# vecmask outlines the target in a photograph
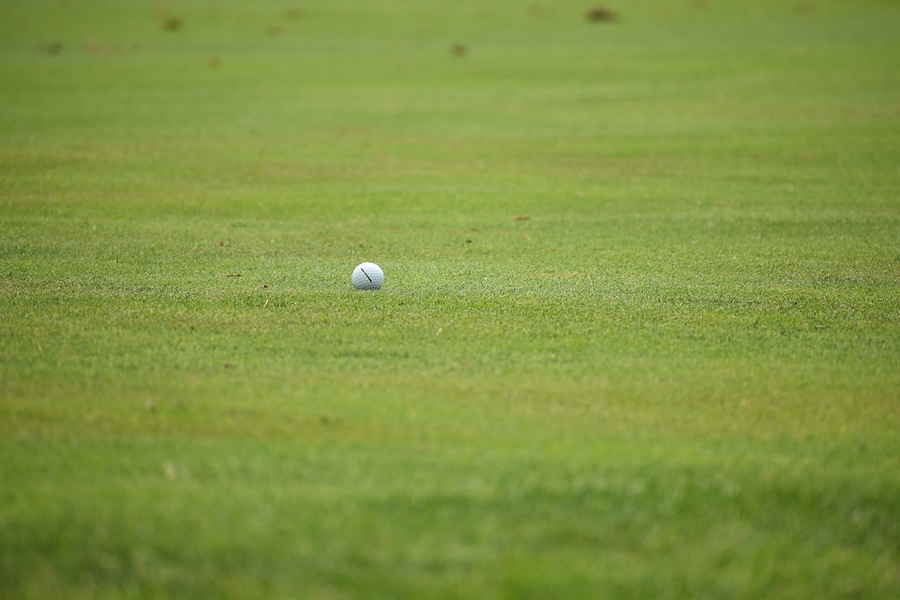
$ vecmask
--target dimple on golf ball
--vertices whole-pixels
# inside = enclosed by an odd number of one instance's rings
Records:
[[[383,271],[377,264],[370,262],[364,262],[355,267],[352,274],[352,283],[355,288],[361,290],[368,290],[379,289],[383,285],[384,279],[384,275]]]

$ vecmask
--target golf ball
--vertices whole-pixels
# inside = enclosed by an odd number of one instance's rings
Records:
[[[384,275],[383,271],[377,264],[369,262],[364,262],[355,267],[352,274],[352,283],[356,289],[364,290],[379,289],[383,285],[384,279]]]

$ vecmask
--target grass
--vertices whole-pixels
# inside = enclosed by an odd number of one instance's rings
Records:
[[[263,597],[894,598],[900,590],[900,151],[899,7],[887,0],[741,3],[646,0],[611,6],[616,21],[590,22],[590,3],[465,2],[175,3],[63,2],[7,2],[0,10],[0,542],[0,595],[20,598]],[[384,266],[387,284],[375,294],[350,290],[350,271],[364,259]]]

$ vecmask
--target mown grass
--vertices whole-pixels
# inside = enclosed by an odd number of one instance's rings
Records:
[[[900,439],[900,147],[898,9],[892,2],[629,2],[611,23],[589,23],[583,3],[330,2],[308,7],[285,2],[144,4],[47,2],[9,2],[0,11],[0,591],[12,597],[339,597],[894,598],[900,588]],[[349,272],[364,259],[385,267],[387,286],[374,294],[350,290]]]

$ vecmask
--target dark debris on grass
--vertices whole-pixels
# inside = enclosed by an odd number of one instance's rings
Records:
[[[163,19],[161,26],[163,30],[171,32],[175,32],[180,30],[183,26],[183,22],[180,18],[173,16],[168,16]]]
[[[602,6],[596,6],[585,12],[585,17],[588,21],[596,23],[601,22],[612,22],[618,19],[617,13],[606,7]]]
[[[52,43],[47,43],[40,46],[40,50],[45,53],[51,55],[55,56],[61,54],[64,49],[64,45],[60,42],[50,42]]]

